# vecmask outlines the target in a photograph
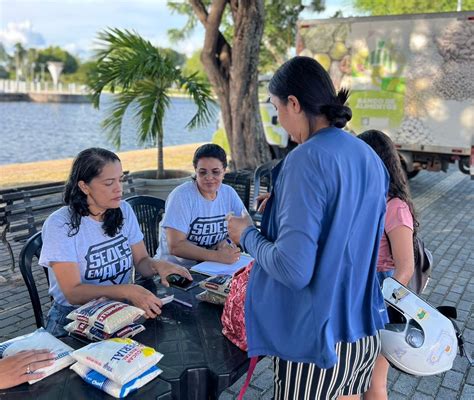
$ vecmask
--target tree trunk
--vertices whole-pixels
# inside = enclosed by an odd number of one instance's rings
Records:
[[[208,12],[201,0],[189,0],[198,18],[205,28],[205,39],[201,59],[212,86],[219,100],[224,125],[231,148],[231,157],[235,169],[254,168],[270,159],[270,152],[264,136],[264,132],[259,110],[258,99],[258,64],[260,44],[263,32],[264,16],[264,0],[213,0]],[[225,8],[230,3],[234,24],[234,34],[232,48],[220,32],[219,28]]]
[[[164,177],[164,172],[163,143],[163,135],[157,135],[157,179],[160,179]]]

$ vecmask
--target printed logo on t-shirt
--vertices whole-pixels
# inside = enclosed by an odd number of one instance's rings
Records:
[[[90,247],[85,257],[86,261],[85,280],[97,280],[100,282],[110,281],[114,284],[118,284],[122,283],[127,273],[132,268],[132,254],[127,239],[121,234],[112,239]]]
[[[204,247],[210,247],[225,239],[227,235],[227,222],[224,215],[218,215],[220,216],[208,217],[197,217],[190,225],[190,230],[187,239],[199,246]]]

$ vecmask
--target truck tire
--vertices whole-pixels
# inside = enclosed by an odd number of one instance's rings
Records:
[[[470,175],[469,158],[470,157],[462,157],[464,158],[460,158],[458,162],[458,167],[461,172],[465,174]]]
[[[411,179],[418,175],[418,172],[419,174],[420,170],[413,170],[415,171],[407,172],[405,170],[408,179]]]
[[[401,157],[401,163],[403,170],[405,173],[407,177],[407,179],[411,179],[415,177],[421,171],[419,170],[415,170],[408,172],[407,170],[405,161]]]

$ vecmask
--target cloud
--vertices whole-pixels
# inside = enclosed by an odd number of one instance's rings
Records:
[[[0,41],[4,44],[6,48],[12,47],[15,43],[20,43],[26,47],[36,47],[45,45],[45,41],[43,36],[39,33],[34,31],[32,27],[32,23],[28,20],[16,23],[12,22],[7,24],[6,29],[0,30]]]

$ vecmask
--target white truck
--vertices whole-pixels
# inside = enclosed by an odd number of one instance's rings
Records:
[[[450,163],[458,162],[459,169],[474,178],[474,12],[465,12],[369,17],[340,18],[299,21],[296,48],[297,54],[313,57],[321,63],[329,72],[337,89],[341,87],[350,88],[349,102],[353,115],[348,128],[357,134],[369,129],[379,129],[391,136],[396,145],[408,176],[413,177],[422,169],[433,171],[445,171]]]

